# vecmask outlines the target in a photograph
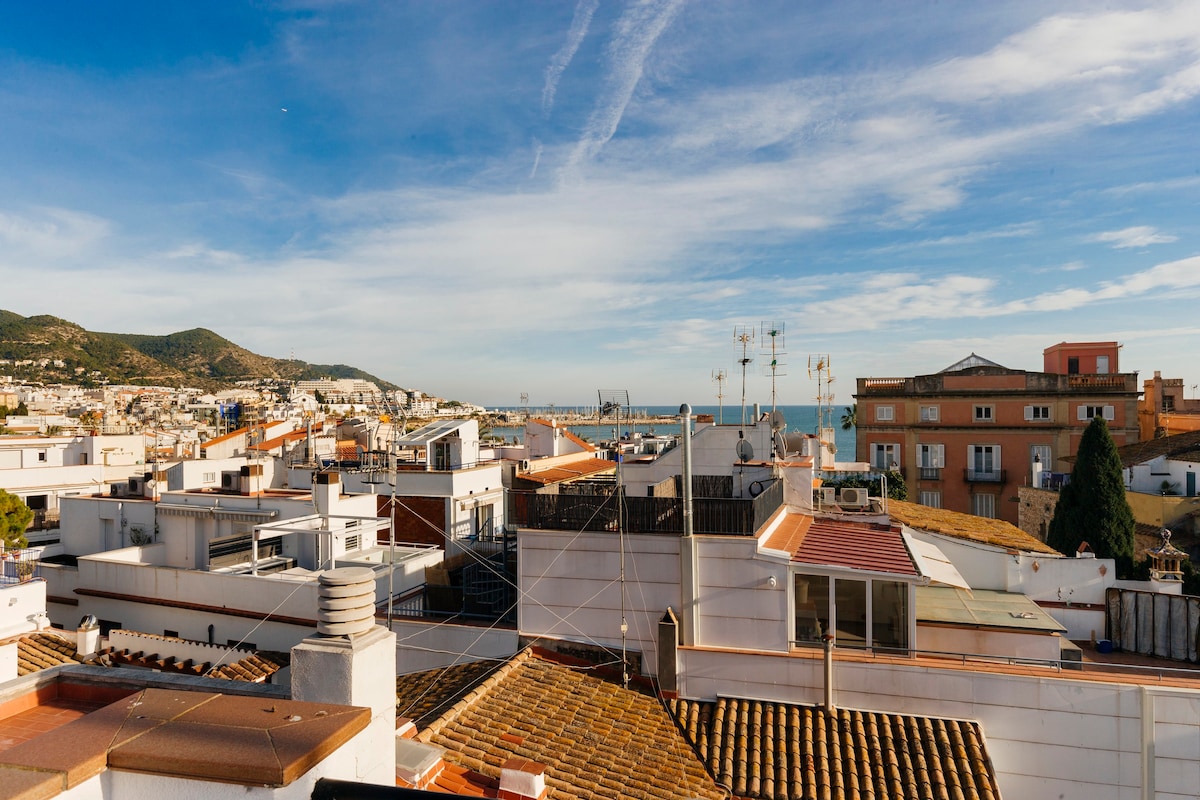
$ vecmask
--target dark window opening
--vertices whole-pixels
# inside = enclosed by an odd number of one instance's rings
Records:
[[[1074,375],[1075,374],[1079,374],[1079,357],[1068,357],[1068,374]]]

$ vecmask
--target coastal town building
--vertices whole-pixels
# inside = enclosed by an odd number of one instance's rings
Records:
[[[903,378],[860,378],[857,382],[857,458],[880,469],[896,469],[904,476],[910,497],[925,505],[1018,523],[1017,488],[1033,483],[1035,469],[1047,480],[1066,471],[1062,459],[1075,454],[1084,429],[1094,416],[1103,416],[1117,446],[1139,441],[1137,373],[1119,373],[1119,346],[1116,342],[1060,343],[1044,350],[1044,371],[1034,372],[1007,368],[973,354],[937,373]]]

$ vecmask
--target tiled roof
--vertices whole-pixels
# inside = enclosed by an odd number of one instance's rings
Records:
[[[44,632],[24,634],[17,640],[18,648],[18,676],[22,676],[64,664],[76,664],[82,661],[76,657],[76,642],[54,633]]]
[[[102,660],[114,664],[148,668],[164,672],[199,675],[221,679],[258,683],[264,682],[272,675],[290,664],[290,654],[281,652],[261,651],[236,661],[219,665],[214,668],[211,663],[180,660],[155,653],[120,651],[109,649],[101,654]]]
[[[888,511],[891,518],[912,528],[1006,548],[1036,553],[1057,554],[1055,550],[1028,533],[1003,520],[986,518],[963,513],[929,507],[905,501],[888,500]]]
[[[720,783],[728,787],[735,797],[787,800],[806,798],[845,798],[849,800],[872,798],[954,798],[996,800],[1000,795],[978,723],[843,709],[828,715],[822,708],[720,697],[717,701],[675,700],[670,705],[686,737]]]
[[[798,513],[788,513],[768,540],[765,546],[792,552],[792,562],[910,575],[919,575],[900,532],[894,529],[870,523],[814,518]]]
[[[401,675],[396,680],[398,717],[409,718],[420,728],[426,727],[440,716],[472,687],[506,664],[507,661],[484,661],[462,663],[443,668]]]
[[[579,446],[588,452],[592,452],[596,451],[596,447],[590,443],[587,442],[569,430],[564,431],[565,438]]]
[[[418,740],[446,748],[445,761],[496,778],[509,758],[523,758],[545,765],[549,798],[635,798],[661,800],[724,797],[659,701],[533,654],[526,649],[458,699],[454,706],[418,733]]]
[[[1195,454],[1200,448],[1200,431],[1191,431],[1164,437],[1149,439],[1118,447],[1117,451],[1124,467],[1130,467],[1148,462],[1161,456],[1174,457]],[[1063,460],[1073,463],[1075,458],[1071,457]]]
[[[616,468],[616,463],[605,459],[589,458],[570,462],[543,469],[521,472],[516,475],[522,480],[539,483],[545,485],[569,481],[604,472],[614,472]]]

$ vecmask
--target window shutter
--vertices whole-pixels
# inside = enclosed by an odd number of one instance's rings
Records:
[[[1084,404],[1077,407],[1077,417],[1079,421],[1087,421],[1087,408]]]
[[[1027,422],[1033,419],[1033,406],[1024,406],[1024,418]]]
[[[1103,418],[1107,421],[1111,421],[1115,419],[1114,412],[1114,406],[1109,405],[1105,405],[1103,408]]]

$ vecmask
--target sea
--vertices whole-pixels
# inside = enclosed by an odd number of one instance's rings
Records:
[[[679,421],[663,421],[631,423],[622,422],[618,431],[616,422],[609,416],[602,424],[579,422],[568,422],[567,427],[578,436],[592,442],[615,438],[632,432],[672,435],[680,433]],[[818,405],[782,405],[777,408],[783,415],[787,431],[816,434],[818,421]],[[838,405],[826,423],[834,428],[837,452],[852,458],[855,451],[855,429],[842,430],[840,420],[844,409]],[[693,406],[692,414],[711,414],[716,422],[728,425],[737,424],[743,419],[741,405],[709,406]],[[561,407],[557,409],[543,408],[528,408],[530,416],[545,418],[562,418],[567,415],[595,416],[595,407]],[[633,407],[630,415],[639,418],[662,417],[678,417],[679,405]],[[493,428],[493,435],[512,441],[522,441],[524,432],[523,427],[499,425]],[[502,407],[492,410],[502,413],[512,413],[516,419],[524,415],[525,409],[513,407]],[[753,406],[748,405],[744,411],[747,422],[753,419]],[[770,406],[760,406],[760,413],[771,411]]]

